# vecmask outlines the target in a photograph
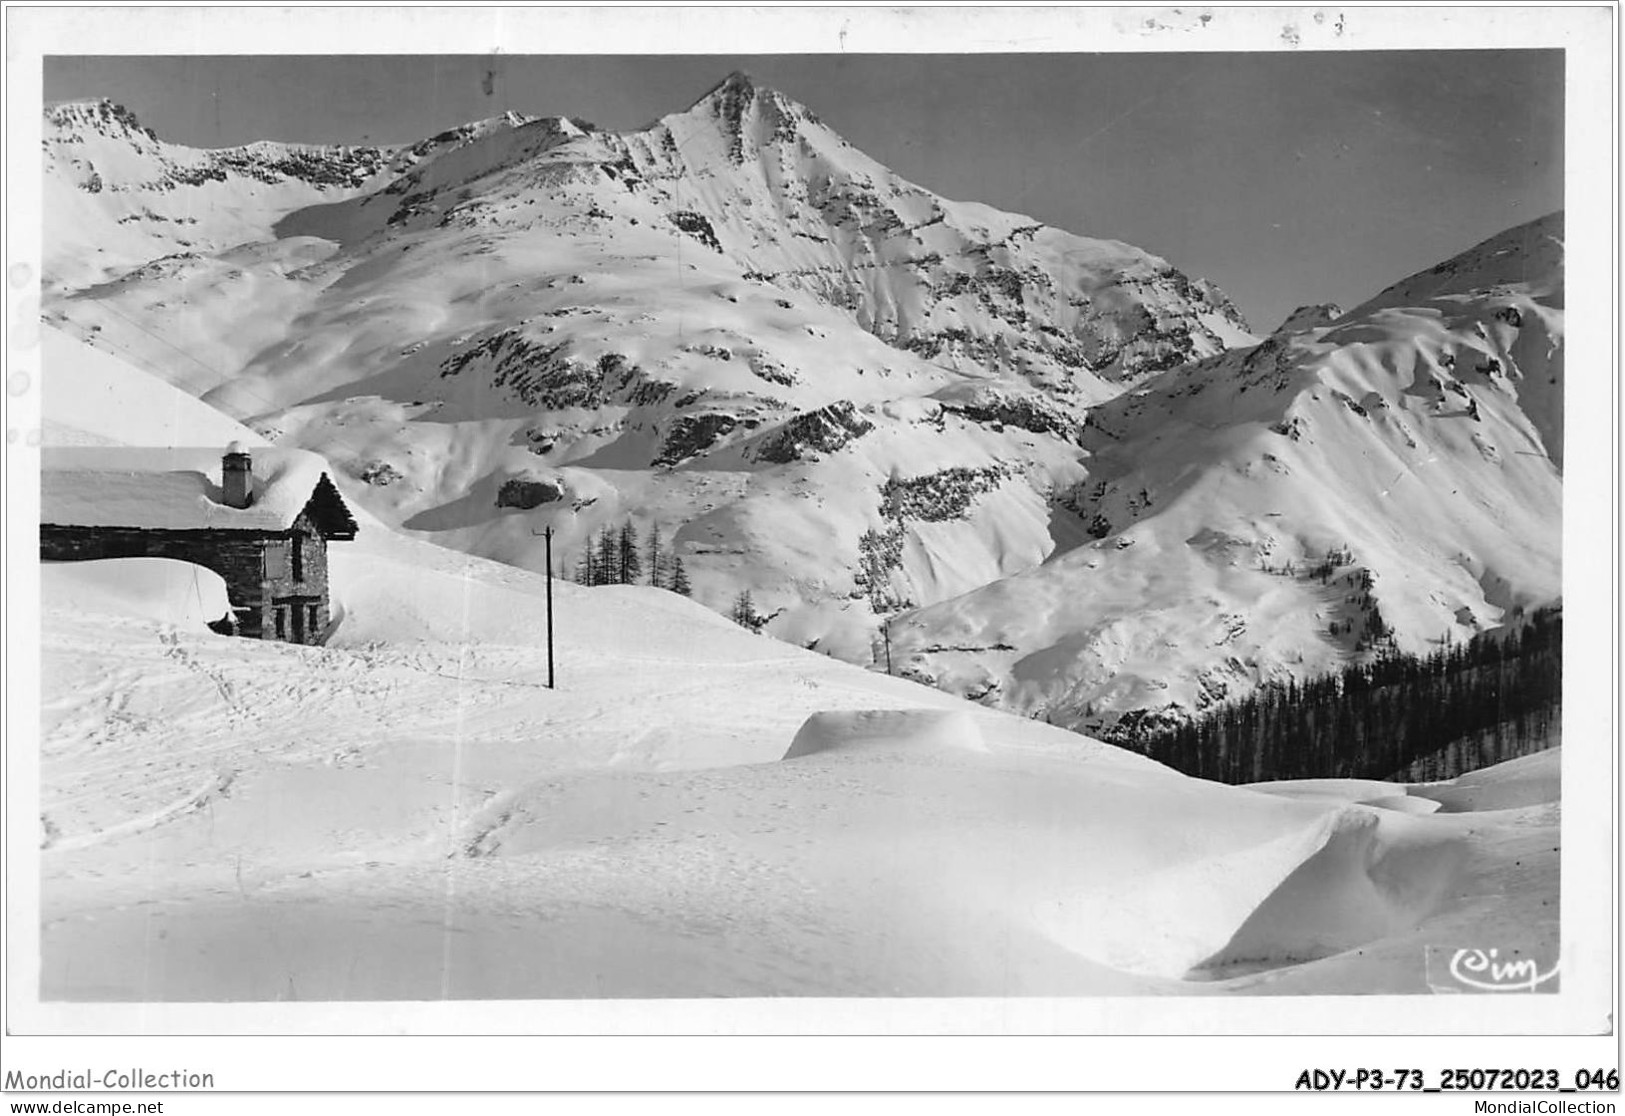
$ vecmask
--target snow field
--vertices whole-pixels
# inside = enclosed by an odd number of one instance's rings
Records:
[[[596,996],[1085,994],[1275,990],[1265,979],[1313,981],[1318,959],[1426,927],[1461,880],[1470,835],[1424,818],[1346,803],[1404,789],[1379,785],[1273,795],[1194,781],[1112,748],[748,634],[691,602],[656,590],[555,587],[561,689],[542,687],[543,583],[537,575],[395,537],[376,526],[331,553],[346,616],[330,648],[303,648],[225,639],[153,620],[154,601],[183,592],[110,581],[93,607],[76,600],[47,612],[43,994],[50,999],[367,999]],[[136,971],[117,961],[134,948],[147,959]]]

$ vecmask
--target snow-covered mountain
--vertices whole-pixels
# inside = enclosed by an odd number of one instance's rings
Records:
[[[546,524],[566,570],[602,525],[657,526],[682,557],[699,599],[719,610],[748,588],[772,635],[864,664],[881,661],[880,617],[890,617],[894,659],[920,680],[1070,726],[1104,726],[1128,710],[1194,711],[1263,679],[1330,669],[1388,633],[1409,649],[1499,623],[1510,609],[1557,595],[1561,446],[1561,217],[1516,230],[1346,313],[1309,306],[1260,342],[1216,289],[1135,248],[928,193],[850,146],[804,107],[735,73],[691,107],[637,131],[607,133],[581,121],[507,114],[397,149],[252,147],[212,153],[164,145],[112,106],[63,106],[47,115],[47,318],[245,420],[273,441],[325,452],[352,499],[410,535],[535,570]]]
[[[407,147],[330,146],[261,142],[225,149],[196,149],[165,142],[123,106],[104,100],[56,103],[45,110],[45,290],[81,290],[92,283],[126,276],[132,269],[165,258],[182,261],[273,238],[275,222],[293,210],[349,197],[385,185],[418,163],[503,129],[519,127],[531,119],[514,113],[461,126]]]
[[[1302,309],[1264,343],[1168,371],[1093,409],[1083,437],[1088,478],[1064,497],[1097,538],[1030,571],[914,613],[893,625],[893,644],[910,670],[948,688],[1065,725],[1101,728],[1131,709],[1183,717],[1265,680],[1321,674],[1387,642],[1417,654],[1508,622],[1519,610],[1558,599],[1561,595],[1563,222],[1560,213],[1505,232],[1343,314],[1322,306]]]
[[[237,212],[210,241],[180,246],[167,222],[133,222],[154,258],[89,287],[64,263],[49,278],[48,316],[250,422],[277,441],[320,449],[360,485],[354,496],[393,524],[455,548],[538,569],[540,528],[552,522],[567,563],[604,523],[658,524],[682,555],[700,598],[719,608],[748,587],[776,635],[869,663],[876,624],[872,608],[933,603],[1027,568],[1083,537],[1080,523],[1051,499],[1085,479],[1075,435],[1087,408],[1156,372],[1254,338],[1217,290],[1124,243],[1079,237],[987,206],[947,201],[903,180],[845,142],[803,107],[737,73],[685,110],[638,131],[611,134],[571,119],[498,118],[404,149],[301,152],[324,171],[315,183],[259,165],[248,175],[220,153],[165,148],[118,111],[56,110],[50,118],[51,208],[91,239],[143,206],[155,214]],[[498,492],[515,479],[562,498],[531,509],[499,505]],[[226,178],[172,187],[171,166],[222,165]],[[92,177],[115,178],[125,190],[86,192]],[[66,237],[57,256],[84,257]]]
[[[275,219],[289,209],[352,193],[385,170],[386,155],[377,148],[319,148],[273,143],[204,151],[165,143],[121,106],[105,101],[59,103],[45,112],[45,290],[80,289],[165,257],[182,260],[217,252],[242,242],[268,239]]]

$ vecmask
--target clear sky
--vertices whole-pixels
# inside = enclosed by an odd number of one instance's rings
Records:
[[[1501,230],[1563,207],[1563,57],[1561,51],[1426,51],[1404,52],[685,56],[413,56],[51,57],[45,61],[45,101],[106,97],[122,103],[166,140],[197,146],[225,146],[261,139],[331,143],[401,144],[503,110],[580,117],[610,129],[633,128],[688,106],[730,71],[740,68],[806,105],[845,138],[906,178],[948,198],[986,202],[1078,233],[1127,241],[1220,284],[1257,329],[1268,331],[1298,304],[1331,301],[1348,306]]]

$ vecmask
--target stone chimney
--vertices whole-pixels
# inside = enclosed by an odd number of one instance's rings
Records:
[[[252,460],[245,446],[240,442],[233,441],[228,447],[222,461],[222,476],[223,504],[235,508],[248,508],[253,501],[252,480]]]

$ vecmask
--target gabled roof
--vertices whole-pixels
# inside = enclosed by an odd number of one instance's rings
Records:
[[[252,503],[242,510],[221,503],[221,447],[46,447],[41,454],[41,525],[193,530],[202,529],[278,532],[287,530],[308,507],[319,531],[330,538],[353,538],[357,527],[338,491],[326,474],[327,462],[316,453],[294,449],[252,447]]]

